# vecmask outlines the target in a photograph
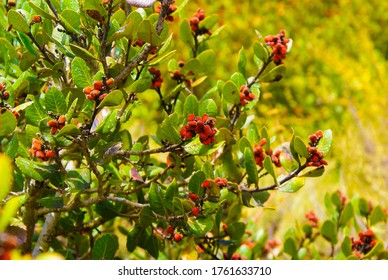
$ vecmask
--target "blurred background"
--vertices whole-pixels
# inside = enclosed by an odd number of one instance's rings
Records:
[[[294,194],[274,193],[266,205],[275,209],[248,209],[246,215],[247,222],[252,225],[252,229],[266,228],[280,238],[288,227],[304,221],[304,214],[310,210],[314,210],[318,216],[324,216],[324,193],[339,190],[350,198],[360,195],[373,203],[388,207],[388,181],[388,119],[387,115],[388,65],[388,1],[372,0],[373,1],[349,0],[312,1],[304,0],[274,1],[246,0],[238,1],[227,0],[220,1],[190,0],[181,13],[180,17],[191,18],[198,8],[204,8],[206,15],[219,14],[219,26],[225,25],[217,40],[209,41],[210,46],[216,51],[217,59],[212,75],[220,79],[226,80],[237,70],[238,52],[243,46],[251,59],[246,72],[255,75],[256,71],[251,48],[253,41],[257,39],[255,28],[263,35],[276,34],[282,29],[286,29],[286,36],[293,39],[293,46],[285,61],[287,72],[285,76],[279,83],[262,85],[261,99],[254,110],[256,115],[255,121],[259,126],[265,124],[272,135],[277,135],[277,144],[292,138],[292,127],[298,135],[305,139],[312,133],[319,129],[332,129],[334,139],[333,148],[328,159],[329,164],[323,177],[308,179],[305,187]],[[176,60],[188,58],[188,49],[183,44],[177,48]],[[176,37],[179,32],[179,26],[174,22],[169,24]],[[205,83],[202,90],[208,89],[212,86]]]

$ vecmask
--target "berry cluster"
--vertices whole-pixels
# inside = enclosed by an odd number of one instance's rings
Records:
[[[242,85],[240,88],[239,96],[240,98],[240,102],[242,106],[244,106],[248,103],[247,102],[251,101],[256,97],[251,91],[249,87],[245,85]]]
[[[267,142],[267,138],[262,138],[259,142],[254,144],[253,152],[254,152],[255,163],[261,167],[263,167],[264,162],[263,164],[265,158],[267,155],[271,157],[271,160],[276,167],[281,167],[280,157],[281,151],[280,149],[275,151],[274,153],[272,149],[271,148],[268,154],[265,150],[264,146]]]
[[[189,87],[191,84],[191,83],[190,79],[185,76],[187,75],[182,74],[180,69],[174,70],[176,71],[171,72],[171,79],[177,81],[178,84],[183,83],[183,82],[187,84],[185,85]],[[179,61],[178,66],[181,68],[183,68],[185,64],[184,61]],[[191,71],[187,73],[188,76],[193,75],[195,74]]]
[[[200,21],[202,21],[206,17],[203,9],[200,8],[194,13],[193,18],[192,17],[189,21],[191,29],[195,34],[196,36],[206,34],[211,35],[212,33],[211,31],[205,28],[200,28],[199,25]]]
[[[157,68],[151,67],[148,71],[151,73],[152,77],[152,81],[150,87],[152,89],[160,89],[162,85],[163,81],[163,78],[161,76],[161,71],[156,69]]]
[[[321,138],[323,138],[323,132],[319,130],[314,134],[310,135],[309,138],[310,142],[308,147],[307,145],[307,149],[310,155],[306,163],[307,166],[312,166],[319,167],[323,165],[328,165],[327,161],[323,159],[324,156],[322,152],[318,151],[316,147],[318,144]]]
[[[291,40],[287,38],[285,38],[285,32],[286,31],[282,30],[276,35],[270,35],[265,37],[264,40],[267,45],[272,47],[273,56],[273,60],[276,65],[283,64],[282,59],[286,59],[287,47],[287,43]]]
[[[183,234],[178,232],[176,234],[175,232],[175,228],[171,225],[169,225],[165,231],[165,235],[166,234],[170,235],[170,238],[176,242],[178,243],[182,240],[183,236]]]
[[[193,138],[198,133],[201,143],[205,145],[209,145],[214,142],[215,138],[214,137],[216,133],[216,129],[214,128],[216,121],[214,118],[210,117],[205,113],[202,117],[196,116],[193,114],[189,114],[187,118],[188,122],[186,126],[182,127],[180,134],[183,140],[189,140]]]
[[[310,211],[305,214],[305,216],[309,223],[313,228],[317,228],[318,227],[318,223],[319,219],[318,218],[313,211],[313,210]]]
[[[376,242],[374,234],[372,230],[368,229],[364,232],[359,232],[359,239],[355,240],[352,236],[352,250],[357,252],[355,252],[355,254],[360,257],[360,254],[367,254],[376,244]]]
[[[61,130],[64,126],[66,122],[66,118],[63,114],[56,119],[53,119],[47,122],[47,126],[52,128],[51,129],[50,133],[52,134],[54,134],[59,130]]]
[[[212,181],[220,188],[227,187],[228,183],[227,179],[218,177],[217,178],[213,180],[209,179],[204,180],[204,181],[201,186],[202,188],[206,189],[211,187],[211,183]]]
[[[264,250],[267,252],[268,252],[277,247],[280,245],[280,242],[276,241],[278,240],[272,239],[270,241],[269,239],[266,243]]]
[[[172,16],[172,12],[173,13],[177,10],[178,6],[172,5],[170,5],[168,9],[167,14],[165,18],[166,21],[174,21],[174,17]],[[162,5],[160,4],[155,7],[155,13],[159,13],[160,14],[162,7]],[[172,4],[176,1],[172,1],[172,3],[170,4]]]
[[[88,86],[83,89],[83,92],[88,96],[86,97],[90,100],[94,100],[99,99],[97,100],[101,101],[108,95],[109,91],[109,87],[114,84],[114,79],[112,78],[107,79],[109,80],[103,79],[102,81],[98,80],[99,81],[94,81],[93,86]]]
[[[46,161],[55,156],[55,152],[54,151],[50,149],[40,141],[36,139],[33,139],[32,143],[32,147],[29,149],[29,153],[34,156],[43,160]]]
[[[0,83],[0,99],[3,100],[8,100],[10,96],[10,92],[7,90],[6,89],[6,84],[4,83]]]

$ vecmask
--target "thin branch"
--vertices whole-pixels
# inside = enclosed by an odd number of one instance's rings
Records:
[[[110,20],[112,13],[112,9],[113,1],[109,1],[108,8],[108,15],[107,19],[106,24],[103,24],[104,28],[103,32],[102,30],[102,35],[100,47],[100,60],[103,66],[105,76],[108,77],[109,75],[109,68],[107,64],[106,55],[106,46],[108,35],[110,28]]]
[[[45,220],[42,231],[40,232],[38,240],[36,244],[32,253],[32,257],[34,257],[34,258],[41,253],[46,252],[47,252],[50,246],[56,235],[55,228],[58,222],[60,217],[60,213],[48,213]]]
[[[27,35],[38,48],[39,50],[42,54],[47,62],[48,62],[52,65],[56,64],[55,63],[48,55],[46,49],[42,46],[39,43],[32,34],[30,31]]]
[[[255,192],[261,192],[265,191],[272,190],[276,189],[279,185],[281,185],[295,177],[308,166],[304,165],[301,165],[303,166],[300,166],[295,170],[279,181],[278,184],[273,184],[269,186],[261,188],[248,188],[244,186],[241,186],[240,189],[241,191],[246,192],[254,193]]]
[[[130,155],[141,156],[148,155],[158,153],[177,152],[179,152],[183,151],[183,147],[182,147],[181,143],[179,144],[174,144],[167,146],[159,148],[152,149],[140,151],[126,150],[120,150],[111,154],[111,156],[123,157],[132,156]]]
[[[132,207],[137,208],[142,208],[150,205],[148,204],[142,204],[134,202],[131,201],[121,197],[109,196],[106,199],[109,201],[111,201],[123,203]]]

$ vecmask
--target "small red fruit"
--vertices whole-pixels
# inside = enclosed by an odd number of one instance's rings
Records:
[[[114,79],[113,78],[109,78],[106,82],[107,87],[108,86],[110,86],[114,83]]]
[[[66,117],[63,115],[61,115],[58,119],[58,123],[60,124],[64,124],[66,121]]]
[[[53,150],[49,150],[45,152],[45,157],[47,158],[51,158],[55,156],[55,152]]]
[[[42,149],[42,145],[41,141],[37,140],[38,139],[33,139],[32,144],[32,149],[36,150],[37,151],[43,150]]]
[[[34,15],[31,20],[31,23],[41,23],[42,21],[42,20],[41,16],[37,15]]]
[[[85,94],[90,94],[93,89],[93,87],[89,86],[88,86],[84,88],[83,91]]]
[[[167,229],[167,233],[171,234],[175,234],[174,233],[175,230],[173,226],[169,225]]]
[[[178,243],[182,240],[183,236],[181,233],[175,233],[173,238],[175,242],[179,242]]]
[[[103,85],[102,81],[94,81],[93,86],[95,90],[101,90],[103,86]]]
[[[194,216],[198,216],[200,212],[200,211],[199,207],[194,207],[191,211],[191,212],[193,215]]]
[[[57,127],[58,122],[56,122],[58,121],[54,119],[49,121],[48,120],[47,126],[49,127],[53,127],[51,128]]]
[[[189,196],[190,199],[194,202],[196,202],[198,200],[198,196],[194,193],[190,193]]]

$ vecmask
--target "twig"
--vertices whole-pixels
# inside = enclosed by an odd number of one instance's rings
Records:
[[[152,149],[140,151],[126,150],[120,150],[111,154],[111,156],[123,157],[132,156],[130,155],[141,156],[148,155],[158,153],[175,152],[179,152],[183,151],[183,147],[182,147],[181,143],[179,144],[174,144],[167,146],[159,148]]]
[[[48,62],[52,65],[56,64],[55,63],[48,55],[46,49],[42,46],[39,43],[32,34],[30,31],[27,35],[38,48],[39,50],[42,54],[47,62]]]

